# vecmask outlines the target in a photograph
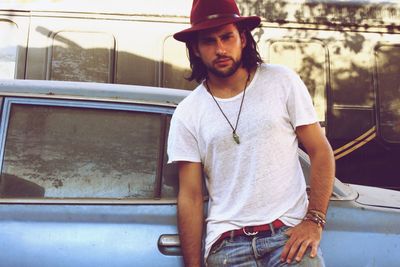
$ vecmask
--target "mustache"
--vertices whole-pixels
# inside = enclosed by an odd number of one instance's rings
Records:
[[[232,60],[234,59],[228,56],[217,56],[217,58],[212,62],[215,63],[221,60],[225,60],[230,59],[228,60]]]

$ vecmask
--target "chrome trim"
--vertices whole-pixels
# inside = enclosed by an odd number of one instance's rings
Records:
[[[150,113],[164,114],[168,114],[172,115],[174,110],[172,108],[155,106],[132,104],[106,103],[85,100],[81,101],[52,99],[53,100],[45,99],[18,98],[12,97],[6,97],[4,103],[4,108],[9,107],[13,104],[39,105],[49,106],[72,107],[82,108],[101,109],[111,110],[128,111],[136,111]]]
[[[166,235],[162,235],[159,237],[158,244],[159,246],[168,247],[179,247],[180,245],[180,239],[178,234],[164,234]]]
[[[146,105],[150,105],[162,107],[167,107],[176,108],[178,103],[162,103],[154,101],[142,100],[133,100],[116,98],[118,97],[112,98],[90,97],[90,98],[83,96],[65,95],[43,94],[26,93],[6,92],[0,92],[0,96],[5,97],[19,97],[24,98],[47,99],[57,99],[61,100],[82,101],[94,101],[108,103],[136,104],[141,105],[145,104]]]

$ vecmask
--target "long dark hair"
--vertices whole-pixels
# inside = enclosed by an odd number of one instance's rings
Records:
[[[250,71],[263,61],[261,58],[257,49],[257,45],[250,31],[245,28],[239,24],[236,24],[239,34],[245,33],[246,45],[243,49],[242,54],[242,66]],[[190,76],[185,78],[190,81],[194,80],[199,83],[204,80],[207,76],[207,68],[203,63],[200,57],[196,56],[193,50],[193,45],[197,45],[197,37],[195,34],[190,41],[186,43],[190,65],[192,72]]]

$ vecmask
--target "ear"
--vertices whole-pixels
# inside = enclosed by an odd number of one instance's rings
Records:
[[[245,31],[243,31],[240,33],[241,43],[242,49],[246,47],[247,43],[247,39],[246,36]]]
[[[195,56],[198,57],[200,57],[200,54],[198,50],[197,44],[192,44],[191,47]]]
[[[198,57],[200,57],[200,54],[196,48],[194,51],[194,54]]]

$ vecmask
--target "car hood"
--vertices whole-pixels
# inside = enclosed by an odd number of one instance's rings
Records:
[[[351,184],[350,186],[356,191],[357,191],[359,195],[355,202],[365,205],[381,207],[395,208],[400,209],[400,191],[391,190],[387,189],[366,186],[356,185]]]

